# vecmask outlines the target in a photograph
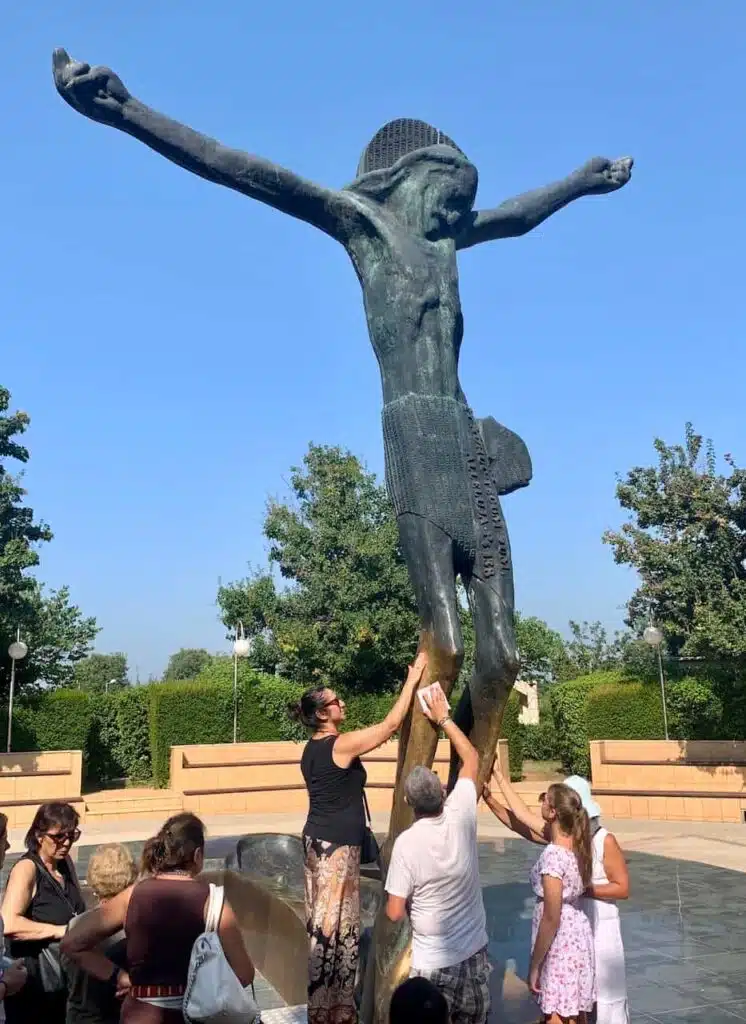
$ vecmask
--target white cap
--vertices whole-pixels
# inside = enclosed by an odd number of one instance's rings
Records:
[[[574,775],[564,779],[564,784],[571,788],[577,793],[581,800],[582,805],[591,819],[601,816],[601,809],[597,802],[592,798],[591,787],[589,781],[581,776]]]

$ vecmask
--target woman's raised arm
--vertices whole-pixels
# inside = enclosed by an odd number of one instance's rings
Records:
[[[547,824],[540,815],[531,812],[511,783],[504,775],[496,763],[493,769],[493,778],[501,790],[510,810],[518,821],[538,837],[537,841],[549,842],[549,832]]]
[[[335,741],[333,751],[333,759],[340,768],[347,768],[355,757],[361,756],[377,748],[390,739],[400,729],[411,706],[413,697],[427,665],[427,656],[424,651],[417,655],[414,664],[410,666],[406,680],[397,701],[381,723],[362,729],[340,735]]]

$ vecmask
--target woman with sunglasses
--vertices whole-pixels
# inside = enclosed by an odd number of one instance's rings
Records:
[[[65,1024],[67,994],[61,966],[59,944],[71,919],[86,909],[70,854],[73,844],[80,838],[79,815],[68,803],[48,803],[40,806],[25,838],[26,852],[14,866],[9,875],[1,909],[6,936],[10,941],[10,957],[23,959],[28,971],[28,983],[6,1006],[7,1024],[30,1024],[33,1020],[50,1024]]]
[[[358,1019],[354,996],[360,937],[360,876],[361,850],[367,826],[363,792],[367,776],[360,757],[380,747],[400,730],[426,666],[426,654],[420,653],[411,667],[398,699],[382,723],[343,734],[339,731],[345,719],[345,702],[332,690],[321,686],[306,692],[288,712],[312,732],[301,757],[301,768],[309,796],[309,814],[304,828],[306,917],[309,941],[308,1024],[357,1024]]]

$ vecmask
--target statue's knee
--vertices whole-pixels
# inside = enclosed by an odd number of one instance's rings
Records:
[[[451,637],[445,642],[441,641],[431,653],[430,662],[430,675],[432,679],[438,679],[445,682],[452,682],[457,678],[464,660],[464,646],[460,638]]]
[[[515,680],[518,675],[520,668],[520,658],[516,647],[513,644],[510,649],[506,649],[503,660],[505,680],[509,680],[511,685]]]
[[[518,674],[520,666],[520,661],[517,649],[514,643],[506,644],[495,638],[494,642],[489,645],[485,650],[484,646],[478,654],[475,667],[478,675],[485,679],[493,681],[495,685],[511,687]]]

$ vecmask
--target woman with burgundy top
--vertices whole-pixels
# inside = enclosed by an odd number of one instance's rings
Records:
[[[125,1024],[183,1024],[182,1006],[192,947],[196,939],[204,930],[209,888],[208,883],[198,878],[203,866],[205,835],[203,823],[192,814],[184,813],[170,818],[155,837],[147,842],[143,854],[143,871],[147,876],[95,911],[66,936],[62,945],[63,953],[101,981],[109,979],[123,1000],[121,1020]],[[254,977],[254,967],[245,949],[233,910],[226,899],[218,928],[218,936],[229,964],[244,986],[251,984]],[[95,947],[122,928],[126,934],[128,971],[120,970]]]
[[[354,997],[360,933],[360,856],[366,825],[363,792],[367,776],[360,758],[392,738],[402,725],[426,666],[426,654],[420,653],[410,670],[399,697],[382,723],[341,735],[339,730],[345,718],[345,702],[331,689],[318,687],[305,693],[298,704],[290,706],[290,714],[313,732],[302,754],[301,768],[309,796],[309,814],[304,828],[306,917],[309,945],[308,1024],[356,1024],[358,1018]]]

